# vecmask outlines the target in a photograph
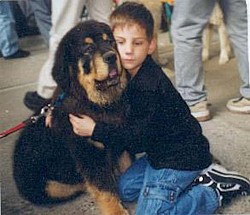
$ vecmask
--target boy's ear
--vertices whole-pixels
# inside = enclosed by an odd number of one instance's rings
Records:
[[[150,55],[154,53],[152,52],[154,52],[156,48],[157,42],[156,38],[153,38],[150,43],[148,53]]]

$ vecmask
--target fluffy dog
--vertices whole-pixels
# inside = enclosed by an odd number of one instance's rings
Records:
[[[98,121],[117,124],[122,122],[126,108],[122,101],[121,96],[127,84],[126,72],[121,65],[114,38],[110,29],[106,24],[93,21],[88,21],[79,24],[67,33],[60,43],[57,52],[52,74],[58,86],[55,98],[59,95],[65,95],[52,112],[52,128],[46,128],[44,124],[45,119],[41,118],[38,122],[25,128],[17,142],[14,153],[14,176],[18,190],[23,197],[36,204],[43,204],[59,202],[69,199],[85,191],[89,192],[95,200],[103,215],[128,215],[127,211],[122,205],[117,194],[116,176],[121,168],[125,168],[130,165],[130,154],[126,151],[119,151],[115,148],[109,147],[104,147],[102,143],[92,141],[90,138],[80,137],[74,133],[68,118],[69,113],[76,115],[86,114]]]
[[[220,43],[220,51],[219,64],[224,64],[228,62],[230,57],[231,52],[231,48],[229,39],[224,21],[223,13],[217,1],[216,3],[212,13],[210,20],[203,32],[203,39],[202,37],[203,43],[202,57],[203,61],[205,61],[209,59],[209,49],[211,41],[212,34],[215,26],[218,30],[219,39]]]

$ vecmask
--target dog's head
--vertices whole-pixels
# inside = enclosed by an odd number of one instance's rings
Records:
[[[55,62],[52,73],[54,79],[63,92],[72,95],[78,99],[85,98],[94,103],[101,106],[109,105],[118,99],[126,86],[127,82],[125,71],[122,67],[120,59],[112,32],[109,26],[103,23],[92,21],[87,21],[79,24],[68,32],[63,38],[59,45],[58,49],[56,53]]]

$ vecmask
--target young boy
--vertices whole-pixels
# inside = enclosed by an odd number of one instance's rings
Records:
[[[136,215],[169,214],[193,214],[212,214],[222,204],[241,194],[249,194],[250,186],[249,180],[236,173],[230,172],[218,165],[212,164],[212,157],[210,153],[208,140],[203,135],[200,125],[191,115],[188,107],[159,66],[157,66],[150,56],[153,52],[156,45],[153,36],[153,20],[149,11],[142,4],[127,2],[118,7],[110,16],[111,24],[123,65],[130,75],[131,79],[124,95],[131,107],[126,120],[122,126],[111,125],[94,121],[87,116],[79,118],[70,114],[70,119],[75,133],[82,136],[91,136],[93,140],[102,142],[106,145],[114,143],[116,147],[124,147],[136,153],[146,152],[145,156],[137,160],[133,164],[119,179],[119,189],[121,200],[130,202],[138,200]]]

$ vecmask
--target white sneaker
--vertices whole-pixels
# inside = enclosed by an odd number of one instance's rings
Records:
[[[233,112],[242,113],[250,114],[250,99],[244,98],[245,97],[241,97],[239,98],[235,98],[228,101],[227,105],[226,105],[229,110]]]
[[[199,102],[191,106],[189,106],[191,113],[196,119],[200,122],[206,121],[211,119],[210,110],[209,112],[207,101],[203,101]]]

